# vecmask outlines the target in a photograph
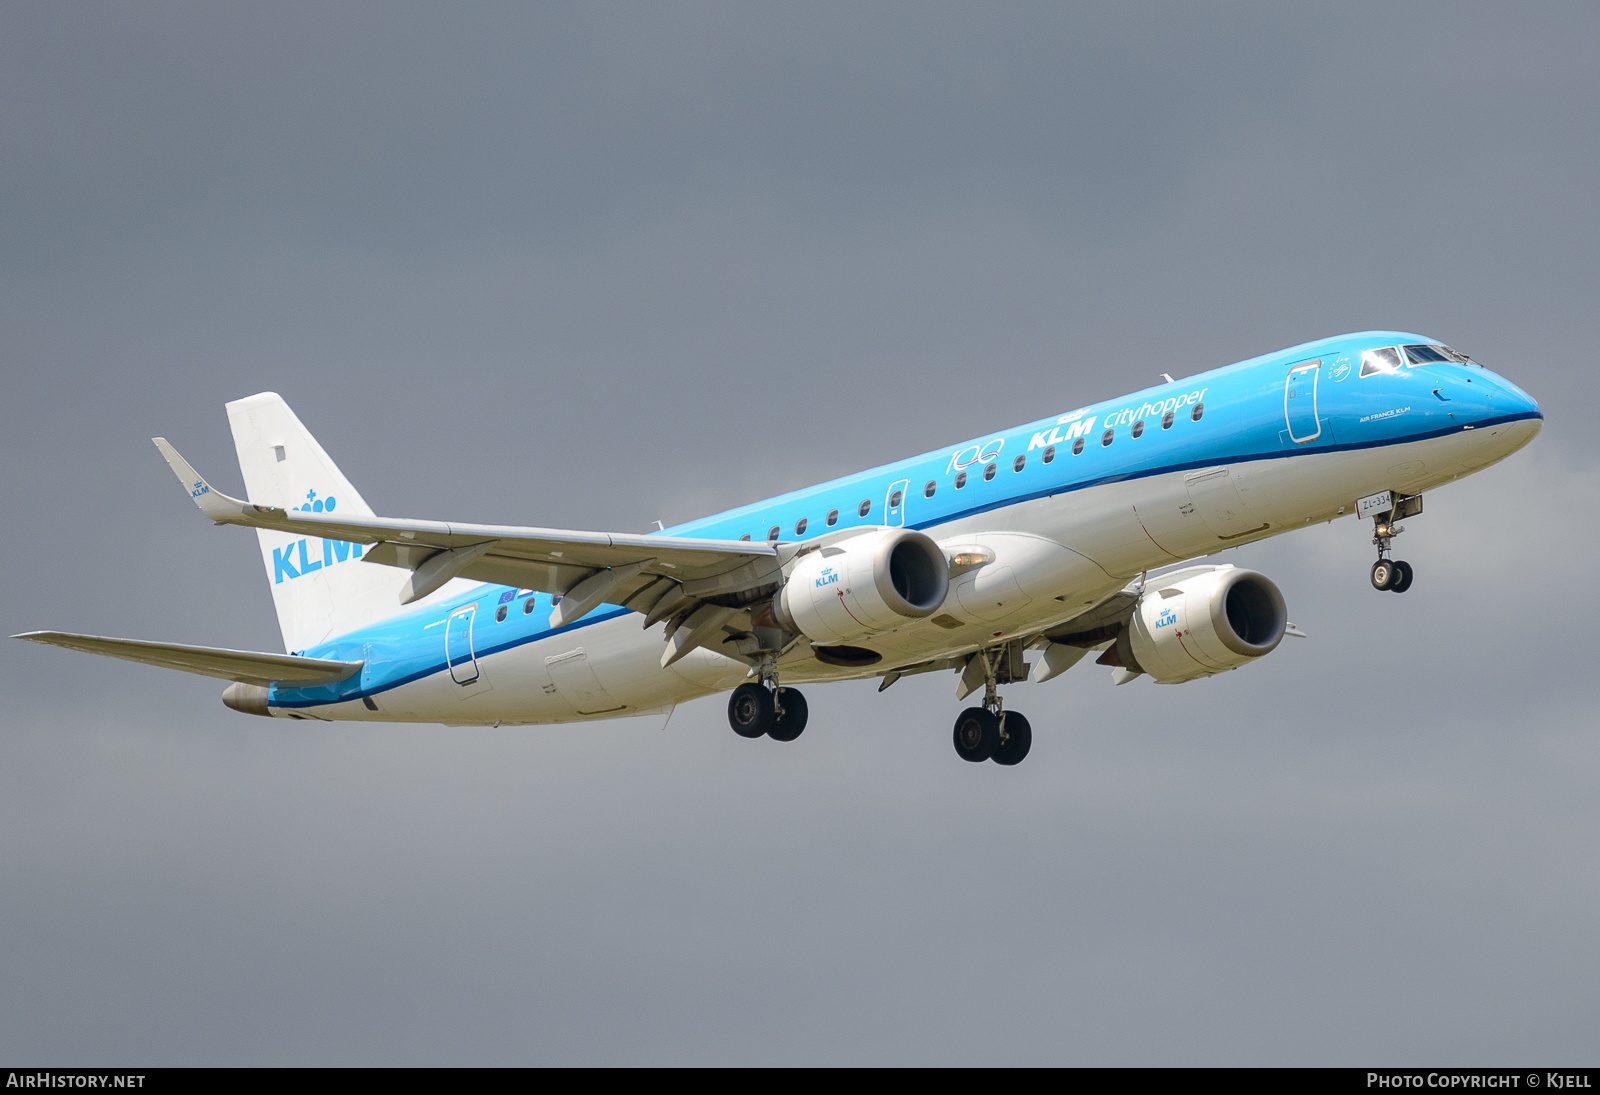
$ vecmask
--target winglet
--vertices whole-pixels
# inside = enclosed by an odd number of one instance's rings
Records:
[[[225,523],[255,512],[259,508],[214,490],[177,451],[165,438],[151,438],[166,461],[202,512],[217,523]]]

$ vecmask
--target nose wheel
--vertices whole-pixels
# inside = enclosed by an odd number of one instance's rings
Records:
[[[1410,588],[1413,578],[1413,569],[1408,562],[1397,560],[1381,559],[1371,568],[1371,583],[1376,590],[1402,593]]]

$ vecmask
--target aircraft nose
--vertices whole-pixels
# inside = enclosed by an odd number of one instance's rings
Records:
[[[1498,415],[1528,418],[1543,419],[1542,408],[1532,396],[1513,382],[1497,374],[1490,373],[1489,377],[1493,379],[1493,402],[1497,405],[1495,409]]]

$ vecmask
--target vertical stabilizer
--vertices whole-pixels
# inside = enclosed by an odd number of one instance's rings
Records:
[[[408,576],[405,570],[362,564],[363,545],[296,536],[259,528],[258,536],[286,650],[301,651],[400,611],[399,589]],[[374,513],[280,396],[269,391],[228,403],[226,407],[249,502],[286,508],[367,516]]]

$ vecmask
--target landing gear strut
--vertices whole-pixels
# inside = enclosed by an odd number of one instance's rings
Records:
[[[758,738],[764,735],[778,741],[793,741],[803,732],[808,718],[808,708],[805,698],[797,689],[780,687],[772,654],[763,655],[758,667],[760,680],[742,684],[735,689],[730,697],[728,708],[729,722],[734,732],[745,738]]]
[[[1390,559],[1392,539],[1404,531],[1404,526],[1393,523],[1395,510],[1374,516],[1374,545],[1378,548],[1379,558],[1370,571],[1371,583],[1375,589],[1402,593],[1410,588],[1414,574],[1413,569],[1408,562]]]
[[[982,659],[985,672],[985,698],[982,706],[965,709],[956,721],[953,733],[953,744],[958,755],[964,760],[975,763],[990,760],[1005,766],[1017,765],[1026,757],[1031,747],[1031,724],[1020,713],[1004,711],[997,689],[997,665],[1002,653],[980,651],[974,656]]]

